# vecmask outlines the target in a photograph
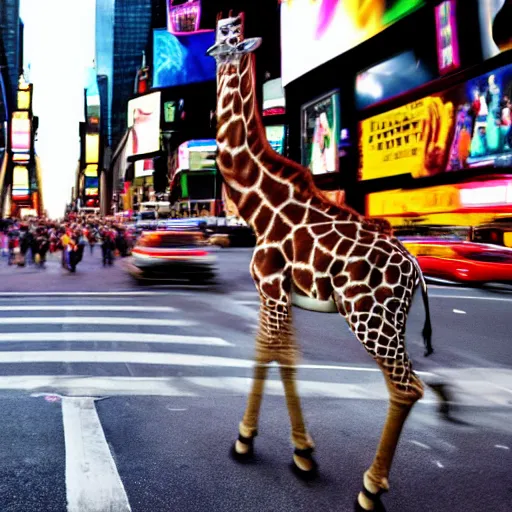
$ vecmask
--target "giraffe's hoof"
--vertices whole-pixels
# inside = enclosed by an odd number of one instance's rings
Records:
[[[384,492],[388,492],[384,489],[382,489],[376,494],[374,494],[369,491],[363,486],[363,488],[355,503],[355,512],[386,512],[385,508],[381,500],[381,497]],[[360,503],[362,502],[364,506]]]
[[[253,458],[254,454],[254,448],[253,444],[254,438],[257,434],[256,433],[250,438],[245,437],[240,434],[238,438],[233,445],[231,450],[231,454],[232,458],[238,462],[245,462],[249,461]]]
[[[375,508],[370,509],[366,509],[362,507],[357,499],[356,499],[354,511],[355,509],[355,512],[386,512],[386,511],[381,501],[380,501],[372,506]]]
[[[293,457],[292,468],[295,475],[299,478],[306,481],[310,481],[314,479],[318,476],[318,465],[312,455],[313,451],[312,447],[305,450],[295,449]]]

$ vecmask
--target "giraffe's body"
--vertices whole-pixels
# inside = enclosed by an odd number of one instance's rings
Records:
[[[305,428],[295,387],[295,368],[297,353],[291,318],[291,294],[294,287],[306,296],[324,301],[334,299],[338,308],[359,340],[383,370],[391,395],[390,415],[398,426],[386,429],[374,463],[365,476],[365,489],[374,493],[387,487],[387,478],[401,426],[412,405],[423,393],[423,385],[414,374],[404,346],[405,324],[415,288],[421,279],[426,300],[426,288],[419,268],[412,257],[393,235],[387,223],[366,219],[349,208],[330,203],[315,186],[308,170],[274,152],[267,141],[257,106],[254,84],[254,56],[248,52],[259,45],[257,40],[243,40],[241,17],[219,21],[217,44],[210,50],[218,59],[218,93],[217,120],[218,166],[228,186],[228,193],[241,215],[254,230],[257,242],[251,265],[251,272],[261,299],[260,327],[257,339],[255,380],[236,446],[239,456],[252,442],[256,429],[267,364],[275,360],[280,364],[292,425],[292,436],[296,449],[295,463],[302,469],[312,469],[311,460],[312,441]],[[372,499],[362,495],[358,502],[369,510],[373,509]],[[428,321],[424,333],[429,351],[430,325]]]

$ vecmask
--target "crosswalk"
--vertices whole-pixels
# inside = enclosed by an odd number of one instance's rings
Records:
[[[192,294],[169,294],[157,292],[51,293],[40,294],[0,294],[0,393],[14,393],[60,403],[65,449],[66,504],[68,512],[131,511],[131,506],[97,410],[97,401],[107,397],[149,397],[190,400],[216,397],[245,397],[252,381],[253,331],[259,308],[255,293],[244,293],[215,298],[211,316],[203,315],[204,302]],[[321,364],[306,361],[300,365],[299,392],[305,398],[387,401],[388,395],[379,370],[372,366]],[[486,389],[483,382],[489,375],[482,375],[477,394],[475,385],[478,375],[472,370],[461,380],[467,384],[464,395],[471,405],[511,405],[509,386],[511,374],[494,372],[496,383]],[[283,396],[283,389],[278,372],[274,370],[266,384],[265,391],[268,396]],[[222,310],[239,317],[240,323],[227,326],[218,321]],[[433,404],[437,399],[428,391],[423,404]],[[460,372],[450,377],[460,380]]]

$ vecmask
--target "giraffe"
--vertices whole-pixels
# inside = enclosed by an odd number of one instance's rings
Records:
[[[254,51],[261,45],[261,38],[244,39],[244,13],[234,16],[231,11],[228,18],[218,17],[216,42],[207,52],[217,60],[217,165],[227,184],[227,195],[256,234],[256,245],[249,268],[260,298],[260,319],[256,342],[254,377],[245,412],[239,426],[239,434],[231,453],[239,462],[252,457],[268,364],[276,362],[280,369],[290,420],[293,446],[292,468],[302,478],[316,476],[317,464],[313,456],[315,444],[306,427],[296,386],[296,367],[298,352],[292,324],[291,295],[294,288],[302,295],[321,301],[333,300],[357,338],[382,370],[389,393],[389,410],[373,463],[363,475],[363,485],[355,504],[356,510],[383,510],[381,494],[389,489],[388,476],[403,425],[414,403],[423,396],[424,386],[414,372],[405,347],[405,329],[407,316],[415,290],[420,283],[426,314],[423,336],[427,355],[433,352],[431,341],[432,334],[426,285],[416,260],[393,235],[389,224],[382,220],[367,219],[348,207],[333,204],[316,188],[309,170],[275,153],[267,142],[255,95]]]

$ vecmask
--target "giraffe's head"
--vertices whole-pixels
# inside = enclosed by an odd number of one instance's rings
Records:
[[[207,50],[207,54],[215,58],[219,61],[225,62],[256,50],[261,45],[262,39],[256,38],[244,39],[244,13],[234,16],[230,13],[229,17],[222,19],[219,15],[217,22],[216,41],[214,45]]]

